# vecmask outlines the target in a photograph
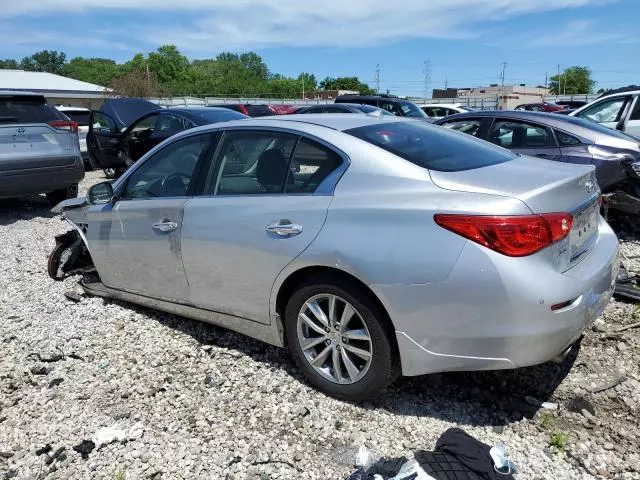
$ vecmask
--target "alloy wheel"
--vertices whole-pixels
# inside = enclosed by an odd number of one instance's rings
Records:
[[[330,294],[320,294],[309,298],[303,305],[298,315],[297,324],[297,333],[299,345],[307,361],[314,370],[324,378],[334,383],[346,385],[355,383],[365,376],[371,365],[374,352],[369,329],[359,313],[348,301],[336,295]]]

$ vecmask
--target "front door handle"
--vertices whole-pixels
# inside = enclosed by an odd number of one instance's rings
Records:
[[[292,236],[300,234],[303,230],[302,226],[294,223],[287,219],[283,219],[276,222],[272,223],[266,226],[266,231],[280,236]]]
[[[163,232],[170,232],[175,230],[178,228],[178,224],[175,222],[164,220],[164,221],[157,223],[153,224],[152,227],[155,230]]]
[[[536,157],[545,158],[551,157],[554,156],[550,154],[540,153],[541,154],[537,154]]]

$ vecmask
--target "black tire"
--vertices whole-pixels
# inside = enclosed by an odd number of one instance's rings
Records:
[[[356,402],[373,399],[377,396],[399,376],[399,363],[392,333],[385,326],[385,315],[371,298],[368,293],[341,279],[328,276],[321,276],[310,279],[302,284],[291,296],[286,306],[284,323],[286,339],[291,356],[310,384],[326,394],[336,398]],[[336,295],[349,302],[357,311],[369,330],[373,354],[369,369],[363,377],[354,383],[345,385],[332,382],[318,374],[307,360],[298,341],[297,328],[298,315],[305,302],[312,297],[323,294]]]
[[[78,193],[78,184],[74,184],[64,189],[56,190],[52,192],[47,193],[46,196],[50,203],[54,206],[63,201],[69,199],[77,197]]]

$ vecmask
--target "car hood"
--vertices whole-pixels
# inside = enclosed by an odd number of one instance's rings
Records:
[[[120,130],[127,127],[144,114],[160,109],[161,107],[156,104],[140,98],[117,98],[115,99],[108,99],[104,101],[100,111],[108,115],[115,120]]]

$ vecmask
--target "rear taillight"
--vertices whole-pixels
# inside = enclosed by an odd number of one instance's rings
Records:
[[[249,114],[248,110],[245,105],[241,104],[239,106],[242,114],[249,116]]]
[[[58,130],[61,130],[73,132],[78,132],[78,122],[61,120],[59,121],[54,121],[48,122],[48,126],[49,125]]]
[[[508,256],[515,257],[528,256],[562,239],[568,235],[572,227],[573,217],[567,213],[547,213],[549,214],[518,216],[483,216],[448,214],[436,214],[434,218],[436,223],[442,227],[486,247]]]

